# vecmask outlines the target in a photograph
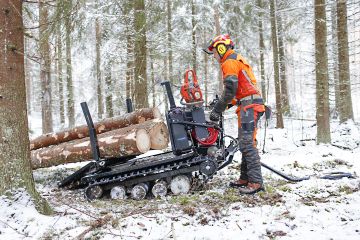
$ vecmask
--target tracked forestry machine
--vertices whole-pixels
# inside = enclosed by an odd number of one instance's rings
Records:
[[[96,134],[90,113],[86,103],[80,103],[89,129],[93,159],[86,165],[60,182],[58,187],[65,187],[70,189],[79,188],[85,188],[85,195],[87,199],[92,200],[101,198],[108,195],[113,199],[121,199],[130,198],[139,200],[151,195],[158,197],[165,196],[169,190],[175,195],[189,192],[194,180],[205,182],[212,178],[217,172],[232,162],[234,154],[238,149],[238,140],[224,133],[223,116],[218,123],[205,121],[205,106],[195,73],[190,70],[185,73],[185,80],[181,90],[182,98],[180,102],[181,106],[176,106],[169,82],[163,82],[171,108],[166,112],[166,120],[171,142],[171,150],[160,154],[142,157],[134,156],[128,156],[117,158],[102,158],[99,151]],[[290,177],[263,164],[263,166],[292,181],[298,181],[305,180]],[[127,100],[128,111],[132,111],[131,101]],[[229,138],[229,144],[225,146],[225,139]]]
[[[237,149],[238,144],[237,140],[224,134],[222,118],[218,124],[205,121],[205,110],[200,89],[194,71],[187,71],[185,77],[185,83],[181,90],[184,97],[181,101],[181,107],[176,106],[169,82],[163,82],[171,108],[166,112],[166,119],[170,137],[172,150],[160,154],[144,157],[130,156],[106,159],[101,158],[98,147],[96,134],[90,113],[86,103],[80,103],[89,129],[93,157],[92,161],[59,183],[59,187],[78,188],[85,188],[85,197],[90,200],[97,199],[107,195],[115,199],[123,199],[130,197],[137,200],[145,198],[150,193],[156,197],[166,195],[169,189],[174,194],[187,193],[190,189],[194,176],[201,181],[207,181],[218,171],[232,162],[233,156]],[[225,146],[225,138],[230,138],[229,146]],[[193,82],[189,81],[189,74],[192,74]],[[131,111],[131,105],[128,103],[128,111]]]

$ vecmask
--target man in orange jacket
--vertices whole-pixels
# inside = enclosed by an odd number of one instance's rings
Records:
[[[256,145],[256,138],[257,124],[259,119],[265,110],[263,100],[259,91],[256,85],[256,80],[251,67],[248,63],[241,55],[234,52],[234,44],[229,35],[220,35],[211,40],[204,50],[207,54],[213,54],[215,59],[220,63],[222,72],[224,86],[222,95],[219,100],[215,105],[209,116],[211,121],[219,121],[220,115],[227,107],[230,103],[238,106],[236,112],[238,116],[238,128],[239,148],[242,154],[241,171],[240,177],[236,182],[230,183],[231,187],[238,187],[241,194],[252,194],[264,190],[263,185],[263,181],[261,171],[260,157]]]

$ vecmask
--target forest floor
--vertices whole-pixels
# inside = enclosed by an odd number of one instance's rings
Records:
[[[103,199],[90,202],[85,200],[82,190],[69,191],[57,188],[57,183],[83,164],[71,164],[36,170],[34,174],[37,188],[55,210],[54,216],[44,216],[37,213],[29,197],[21,191],[11,198],[0,197],[0,239],[178,239],[298,239],[360,239],[360,180],[357,176],[360,172],[360,127],[351,122],[340,125],[332,122],[332,144],[315,145],[316,127],[313,122],[287,119],[285,129],[276,129],[270,124],[266,134],[266,144],[263,152],[264,128],[258,136],[262,162],[293,176],[310,176],[309,180],[296,183],[288,182],[267,170],[263,169],[266,191],[250,196],[240,196],[236,190],[228,188],[228,183],[238,178],[240,154],[235,155],[236,163],[220,172],[202,188],[185,195],[177,196],[169,195],[162,199],[151,198],[140,201]],[[328,180],[319,178],[327,173],[341,171],[353,173],[357,178],[344,178],[337,180]],[[237,136],[236,119],[230,115],[226,122],[227,126],[226,133]]]

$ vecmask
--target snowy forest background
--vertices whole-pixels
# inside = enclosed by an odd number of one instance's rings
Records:
[[[60,129],[84,122],[79,102],[87,101],[95,119],[121,114],[126,111],[125,98],[132,97],[136,107],[157,106],[163,111],[166,107],[165,94],[159,83],[165,80],[171,80],[175,94],[179,94],[179,87],[186,69],[191,68],[195,69],[208,103],[219,91],[219,67],[215,60],[203,53],[201,49],[214,36],[221,33],[229,33],[235,43],[235,50],[243,55],[251,64],[267,102],[278,115],[279,111],[276,105],[276,76],[281,88],[282,115],[299,119],[316,120],[315,36],[322,33],[315,34],[314,17],[314,2],[306,0],[296,1],[245,1],[188,0],[184,1],[157,0],[159,1],[56,1],[24,2],[25,48],[25,57],[28,109],[30,116],[30,128],[35,135]],[[340,91],[339,74],[337,21],[338,11],[335,1],[325,1],[327,31],[326,36],[327,47],[321,58],[328,57],[327,80],[329,85],[330,115],[333,119],[339,118],[339,101]],[[353,100],[360,98],[360,26],[359,21],[360,3],[356,0],[346,1],[347,12],[341,12],[347,19],[350,86],[343,94],[350,94]],[[347,105],[352,106],[355,122],[360,120],[360,109],[358,103],[351,105],[351,100]],[[274,36],[277,40],[279,61],[274,60]],[[272,29],[270,4],[275,4],[273,10],[276,24]],[[274,74],[274,63],[278,63],[279,74]],[[42,116],[42,126],[35,120]]]
[[[0,239],[240,239],[358,239],[360,234],[360,181],[358,177],[360,170],[360,108],[357,103],[360,93],[360,0],[289,0],[224,1],[214,0],[136,0],[132,1],[14,0],[0,0]],[[222,90],[218,62],[202,52],[202,46],[219,33],[229,33],[235,43],[235,50],[243,55],[252,66],[265,99],[275,113],[268,126],[262,118],[258,136],[261,161],[292,176],[310,176],[309,180],[294,183],[285,180],[266,169],[262,171],[266,191],[246,197],[227,185],[238,178],[241,154],[237,152],[231,165],[220,171],[201,188],[184,195],[169,194],[161,199],[150,197],[137,201],[130,199],[101,199],[90,202],[85,199],[83,189],[71,190],[57,188],[59,182],[88,162],[71,163],[33,170],[31,166],[27,118],[30,124],[30,138],[46,133],[85,124],[79,103],[87,100],[94,120],[125,114],[125,98],[132,98],[135,108],[157,106],[164,113],[168,104],[160,82],[170,80],[178,103],[179,91],[185,70],[191,68],[196,70],[207,103]],[[231,109],[224,116],[225,133],[237,137],[237,117]],[[338,171],[350,174],[335,181],[323,177]],[[160,153],[152,150],[148,154]],[[24,64],[26,88],[24,82]]]

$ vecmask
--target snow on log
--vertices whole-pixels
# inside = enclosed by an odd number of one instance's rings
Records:
[[[116,129],[123,128],[135,124],[139,124],[151,119],[161,118],[161,114],[158,108],[143,108],[130,113],[127,113],[121,116],[117,116],[112,118],[107,118],[100,121],[94,124],[96,131],[98,134],[110,131]],[[70,141],[77,139],[81,139],[89,136],[89,133],[87,125],[83,125],[74,128],[59,132],[54,133],[50,133],[42,135],[30,141],[30,150],[33,150]]]
[[[118,157],[132,155],[138,155],[147,152],[150,148],[151,144],[149,135],[145,129],[132,128],[130,125],[129,127],[118,129],[101,134],[98,135],[98,141],[101,157]],[[31,151],[31,161],[33,169],[41,168],[60,165],[61,164],[85,161],[92,159],[92,154],[91,150],[90,139],[88,138],[79,139]]]

